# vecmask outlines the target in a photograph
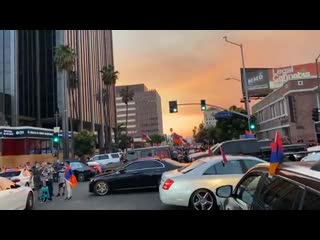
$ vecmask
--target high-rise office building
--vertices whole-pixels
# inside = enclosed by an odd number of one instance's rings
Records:
[[[134,96],[133,101],[128,102],[128,134],[134,137],[141,137],[141,132],[145,132],[149,134],[163,134],[162,112],[161,107],[161,100],[160,96],[156,90],[148,90],[144,84],[137,84],[133,85],[128,85],[129,89],[130,89],[134,92]],[[122,101],[120,94],[121,89],[125,88],[128,86],[116,86],[116,100],[117,122],[119,124],[125,124],[126,120],[126,105]]]
[[[97,97],[103,85],[100,71],[102,67],[113,63],[112,30],[0,30],[0,125],[19,126],[32,126],[52,128],[56,125],[56,119],[61,127],[61,115],[64,109],[63,102],[63,84],[64,74],[57,70],[54,60],[54,51],[57,46],[67,45],[75,50],[77,57],[74,69],[70,76],[76,79],[78,83],[75,88],[70,88],[67,101],[69,107],[68,116],[73,119],[73,125],[75,130],[82,128],[99,132],[103,118],[102,112],[106,110],[100,104]],[[115,90],[114,85],[110,90],[110,99],[108,103],[110,107],[110,119],[111,127],[116,127]]]

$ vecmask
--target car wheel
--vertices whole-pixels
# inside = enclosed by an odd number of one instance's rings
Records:
[[[190,199],[190,207],[195,210],[216,210],[217,208],[216,200],[214,194],[210,191],[206,189],[199,189],[193,193]]]
[[[95,193],[100,196],[104,196],[108,194],[110,190],[110,189],[107,183],[103,181],[99,181],[95,184],[94,189]]]
[[[79,173],[77,179],[80,183],[81,182],[85,181],[85,177],[83,173]]]
[[[26,206],[25,210],[32,210],[34,206],[34,197],[32,193],[33,192],[29,192],[27,199]]]

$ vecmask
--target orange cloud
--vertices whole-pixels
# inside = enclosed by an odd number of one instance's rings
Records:
[[[191,136],[193,127],[199,125],[204,118],[199,106],[179,107],[179,114],[168,114],[168,101],[177,99],[178,103],[195,102],[200,102],[200,99],[205,99],[209,103],[227,108],[232,105],[243,106],[239,101],[241,97],[241,86],[239,82],[223,80],[228,77],[240,78],[241,59],[240,54],[240,49],[223,41],[222,36],[227,35],[229,39],[244,45],[244,50],[246,67],[277,67],[312,62],[320,52],[320,31],[114,31],[114,57],[116,67],[120,74],[118,85],[144,83],[148,88],[157,89],[162,99],[162,107],[164,132],[169,133],[170,126],[178,133],[186,136]]]

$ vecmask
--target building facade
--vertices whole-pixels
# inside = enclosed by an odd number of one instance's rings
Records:
[[[161,105],[161,100],[160,96],[156,90],[148,90],[144,84],[138,84],[134,85],[128,85],[129,89],[133,89],[134,95],[133,101],[128,102],[128,133],[133,137],[141,137],[141,132],[145,132],[148,134],[163,134],[162,112]],[[126,119],[126,105],[122,101],[120,94],[121,89],[128,87],[126,86],[116,86],[116,97],[117,119],[117,123],[125,125]]]
[[[317,79],[303,79],[299,80],[290,80],[283,84],[283,86],[277,89],[252,107],[253,113],[256,117],[257,121],[257,130],[256,134],[259,139],[274,139],[276,130],[284,137],[284,141],[288,141],[290,143],[296,143],[301,139],[306,143],[312,141],[316,141],[317,139],[316,127],[320,123],[315,123],[312,119],[312,109],[319,107],[319,98],[317,93],[319,88],[319,84]]]
[[[205,127],[210,126],[214,126],[215,128],[217,121],[216,117],[215,119],[215,114],[221,111],[215,108],[210,108],[208,109],[207,110],[203,112],[204,116],[204,125]]]
[[[105,87],[102,83],[100,70],[107,65],[113,65],[112,30],[0,30],[0,126],[27,126],[53,128],[57,123],[61,127],[61,115],[64,110],[64,104],[63,84],[65,75],[57,69],[54,60],[54,49],[61,45],[67,45],[74,49],[77,56],[76,63],[72,72],[68,77],[74,77],[77,83],[75,87],[70,87],[67,95],[68,117],[73,120],[73,127],[75,131],[84,128],[92,131],[101,132],[101,126],[104,121],[103,111],[107,109],[99,100],[99,94]],[[110,127],[116,127],[115,86],[110,86],[109,91],[110,100],[105,104],[109,104],[110,114],[106,116],[110,118]]]

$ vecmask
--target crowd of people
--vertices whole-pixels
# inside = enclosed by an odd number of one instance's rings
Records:
[[[27,169],[31,173],[30,182],[33,187],[34,193],[36,198],[43,203],[50,201],[52,201],[54,196],[56,197],[65,196],[65,190],[66,192],[66,196],[65,200],[72,200],[72,186],[76,185],[75,180],[72,169],[71,170],[70,162],[66,161],[65,163],[59,163],[61,167],[57,172],[55,170],[50,162],[44,162],[40,163],[36,161],[32,166],[28,161],[24,166],[20,166],[16,168],[12,169],[13,171],[21,169]],[[58,174],[58,190],[56,195],[54,195],[53,182],[54,174]],[[3,167],[0,171],[9,171],[9,168]],[[47,194],[43,194],[44,190],[47,191]]]

